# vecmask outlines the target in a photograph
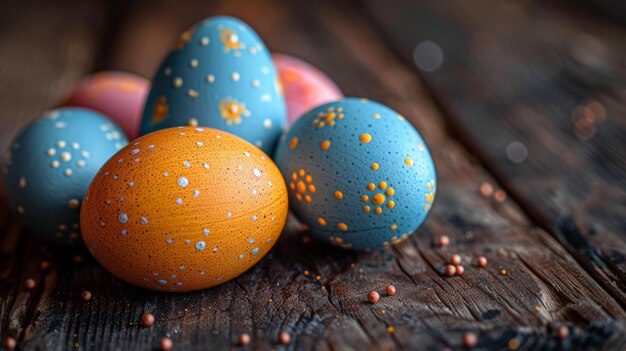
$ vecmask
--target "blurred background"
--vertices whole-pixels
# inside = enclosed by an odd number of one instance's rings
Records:
[[[399,1],[240,1],[114,1],[28,0],[4,3],[0,23],[0,148],[4,150],[18,129],[67,95],[76,81],[89,72],[112,69],[129,71],[150,78],[163,57],[182,30],[204,17],[217,14],[230,14],[241,18],[257,30],[271,50],[293,54],[313,63],[331,76],[347,95],[371,95],[378,88],[351,67],[361,63],[343,61],[345,51],[353,51],[359,60],[380,60],[379,79],[403,79],[393,75],[393,66],[399,64],[371,54],[372,50],[382,47],[401,58],[400,62],[424,80],[428,89],[444,107],[452,109],[460,103],[463,110],[449,115],[466,118],[473,108],[489,109],[492,114],[516,115],[530,113],[523,107],[532,101],[548,109],[539,114],[556,112],[574,137],[590,140],[602,127],[595,123],[571,120],[575,109],[592,99],[596,110],[622,112],[625,87],[624,31],[626,4],[618,1]],[[375,93],[387,95],[391,92],[379,90]],[[463,99],[480,100],[475,104]]]

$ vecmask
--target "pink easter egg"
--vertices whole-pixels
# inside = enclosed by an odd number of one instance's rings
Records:
[[[135,74],[118,71],[103,71],[88,76],[80,81],[70,96],[62,105],[87,108],[102,113],[117,123],[131,140],[137,137],[145,100],[149,90],[150,82],[146,79]]]
[[[343,98],[343,94],[332,80],[320,70],[312,65],[302,60],[292,56],[284,54],[272,54],[272,58],[283,86],[284,94],[287,107],[288,123],[291,124],[304,113],[317,106],[325,103],[335,101]]]

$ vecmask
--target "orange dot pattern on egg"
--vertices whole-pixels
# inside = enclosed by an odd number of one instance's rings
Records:
[[[294,137],[290,140],[289,147],[292,151],[293,150],[297,147],[298,143],[298,138],[296,137]]]
[[[316,193],[316,188],[313,183],[313,179],[311,175],[307,174],[304,169],[301,169],[297,172],[292,172],[289,187],[297,201],[304,201],[308,203],[312,203],[312,195]]]
[[[288,209],[287,192],[281,173],[268,156],[252,145],[225,132],[207,128],[182,127],[160,130],[137,139],[112,157],[102,168],[88,189],[81,208],[81,227],[84,242],[97,260],[114,275],[134,285],[160,291],[192,291],[220,284],[241,274],[261,259],[271,248],[278,238],[285,223]]]
[[[340,191],[335,191],[334,196],[335,199],[340,200],[343,198],[343,193]]]
[[[324,151],[328,149],[330,147],[331,143],[329,140],[327,140],[323,141],[320,145],[320,150]]]
[[[371,135],[367,133],[366,133],[359,135],[359,141],[362,143],[369,143],[372,139]]]
[[[336,121],[340,120],[344,118],[343,109],[340,107],[337,108],[333,107],[329,107],[324,111],[318,113],[317,117],[313,120],[312,124],[316,126],[318,129],[326,126],[328,127],[332,127],[335,125]]]
[[[377,184],[371,183],[367,184],[366,188],[370,194],[363,194],[360,198],[361,202],[368,203],[362,206],[362,212],[370,212],[373,208],[373,212],[377,215],[383,214],[383,207],[390,209],[395,208],[395,201],[390,199],[395,193],[394,188],[389,187],[387,183],[382,181]]]

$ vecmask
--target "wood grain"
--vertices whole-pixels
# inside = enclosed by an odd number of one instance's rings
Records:
[[[607,22],[581,15],[581,9],[539,6],[534,0],[505,4],[493,1],[439,3],[434,1],[418,2],[397,0],[383,6],[377,1],[370,1],[370,13],[392,44],[407,61],[413,64],[415,49],[420,42],[429,41],[436,43],[444,53],[444,63],[435,71],[421,74],[449,118],[454,130],[484,162],[486,166],[535,221],[550,232],[597,281],[619,301],[622,306],[626,306],[626,206],[626,65],[626,31]],[[528,155],[522,160],[511,159],[506,148],[524,145]]]
[[[326,71],[348,95],[368,97],[388,105],[410,119],[428,143],[436,163],[439,187],[436,202],[424,226],[405,242],[388,250],[370,253],[352,253],[306,240],[306,234],[292,218],[273,251],[252,269],[235,280],[209,290],[183,294],[161,294],[135,288],[115,278],[87,257],[82,263],[72,262],[73,253],[63,248],[47,247],[26,232],[19,236],[19,226],[0,209],[3,236],[0,284],[1,337],[17,335],[21,348],[58,350],[77,349],[154,349],[162,336],[171,336],[176,349],[235,349],[239,333],[248,332],[253,339],[247,349],[317,349],[321,350],[460,349],[462,334],[468,330],[479,335],[477,349],[503,349],[518,344],[518,349],[625,349],[626,313],[618,302],[599,286],[556,240],[535,225],[513,200],[498,202],[480,195],[477,189],[482,182],[496,183],[477,158],[452,136],[445,119],[413,72],[383,44],[384,39],[358,9],[337,2],[241,1],[172,3],[145,1],[128,5],[108,67],[119,68],[150,76],[178,33],[196,21],[214,14],[232,14],[242,18],[258,31],[272,50],[298,55]],[[461,277],[444,278],[441,273],[450,254],[461,253],[467,272]],[[138,326],[139,318],[144,311],[155,314],[157,321],[151,329]],[[569,328],[570,337],[564,341],[556,339],[554,329],[562,324]],[[452,239],[445,250],[434,245],[435,238],[444,233]],[[276,339],[282,330],[292,335],[291,345],[278,346]],[[36,277],[37,289],[29,292],[22,289],[25,277]],[[372,306],[365,296],[373,289],[381,291],[381,300]],[[482,270],[472,263],[479,254],[488,257],[489,265]],[[398,293],[391,298],[382,293],[390,282],[396,286]],[[45,258],[53,262],[50,271],[39,271],[39,261]],[[79,294],[86,288],[95,296],[88,302],[82,301]]]

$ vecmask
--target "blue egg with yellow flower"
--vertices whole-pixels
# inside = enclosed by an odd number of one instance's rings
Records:
[[[80,206],[87,188],[102,165],[112,156],[128,143],[123,131],[116,125],[101,114],[91,110],[80,108],[60,108],[47,112],[22,130],[14,140],[4,156],[2,164],[2,178],[9,203],[23,226],[46,240],[54,242],[72,244],[81,242],[79,219]]]
[[[216,128],[236,135],[252,143],[270,155],[286,122],[286,110],[281,84],[266,46],[253,29],[238,19],[219,15],[200,22],[181,34],[174,48],[165,58],[154,77],[151,90],[144,109],[140,131],[142,135],[164,128],[186,125]]]
[[[403,116],[386,106],[366,99],[348,98],[317,107],[303,115],[282,137],[276,151],[275,160],[288,185],[290,208],[297,218],[306,224],[313,236],[345,249],[362,250],[374,249],[398,243],[416,231],[426,217],[432,206],[436,190],[436,176],[433,162],[425,142],[412,125]]]

